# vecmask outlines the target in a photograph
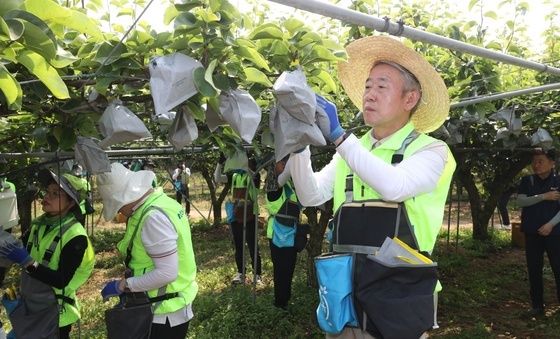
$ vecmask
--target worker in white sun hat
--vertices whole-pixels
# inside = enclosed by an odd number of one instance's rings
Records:
[[[105,300],[114,296],[120,296],[124,303],[132,299],[126,297],[145,294],[154,314],[152,323],[142,330],[150,333],[150,338],[184,338],[188,330],[188,325],[193,316],[192,303],[199,289],[195,281],[196,267],[188,219],[183,208],[173,199],[168,197],[160,188],[151,188],[155,175],[152,171],[141,170],[134,173],[118,163],[112,163],[111,172],[98,175],[97,181],[98,189],[103,201],[105,220],[112,220],[118,212],[126,217],[126,230],[123,238],[116,246],[125,261],[126,270],[122,278],[107,282],[101,293]],[[118,323],[117,330],[127,332],[137,330],[146,324],[136,318],[134,314],[128,314],[126,323]],[[111,319],[106,318],[109,335],[115,329],[111,325]]]

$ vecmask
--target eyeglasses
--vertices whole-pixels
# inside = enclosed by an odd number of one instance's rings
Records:
[[[48,190],[44,191],[40,191],[39,193],[39,197],[42,199],[50,198],[51,199],[59,199],[61,195],[61,190]]]

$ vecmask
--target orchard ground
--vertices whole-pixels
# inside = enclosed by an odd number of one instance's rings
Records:
[[[547,304],[546,317],[535,319],[523,315],[529,308],[528,283],[523,249],[511,246],[511,232],[491,229],[492,241],[488,243],[480,243],[472,240],[470,216],[467,203],[461,202],[458,238],[456,238],[457,208],[452,207],[449,234],[447,222],[447,209],[439,241],[433,256],[440,266],[439,271],[443,289],[439,296],[438,320],[440,328],[430,332],[432,338],[560,338],[560,308],[556,299],[554,281],[549,266],[545,264],[545,300]],[[259,239],[263,264],[263,284],[254,287],[249,280],[251,272],[245,285],[231,285],[231,279],[236,271],[229,229],[225,224],[211,228],[192,207],[190,215],[193,244],[197,261],[199,293],[193,305],[195,317],[189,325],[189,338],[324,338],[315,321],[315,310],[318,302],[317,293],[306,281],[306,251],[300,252],[295,273],[291,303],[287,312],[273,307],[272,266],[268,243],[262,230]],[[83,318],[79,330],[84,338],[106,338],[103,319],[105,310],[113,305],[115,300],[105,303],[101,300],[100,291],[106,281],[120,277],[124,267],[114,247],[124,232],[124,224],[99,220],[92,238],[96,253],[96,265],[93,275],[79,291],[78,296],[82,305]],[[193,203],[207,217],[210,204],[200,199],[204,194],[193,193]],[[5,283],[12,283],[16,281],[17,268],[13,267]],[[518,212],[511,208],[512,221],[518,221]],[[78,337],[78,326],[73,327],[72,337]],[[1,320],[10,328],[3,311]]]

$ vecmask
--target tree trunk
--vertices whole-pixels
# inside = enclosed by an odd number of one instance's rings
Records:
[[[532,157],[531,153],[520,153],[503,162],[503,166],[493,169],[494,178],[488,183],[486,187],[482,186],[475,177],[475,173],[465,160],[464,154],[457,154],[456,157],[458,165],[456,173],[458,179],[458,186],[462,185],[467,191],[473,225],[473,239],[480,240],[489,240],[488,228],[489,222],[493,215],[500,197],[519,173],[530,163]]]
[[[314,258],[323,252],[322,246],[323,244],[325,231],[328,223],[332,216],[332,199],[324,204],[325,211],[319,210],[317,207],[307,207],[304,211],[304,213],[307,217],[308,222],[310,226],[310,237],[306,249],[308,255],[307,262],[307,282],[309,286],[317,287],[317,282],[314,264]],[[321,211],[318,219],[317,212]]]
[[[213,213],[213,227],[220,225],[222,219],[221,208],[222,204],[226,197],[230,189],[231,185],[229,181],[224,186],[221,192],[217,196],[217,189],[215,184],[213,180],[213,173],[211,173],[205,168],[201,170],[201,174],[206,182],[209,190],[211,202]]]

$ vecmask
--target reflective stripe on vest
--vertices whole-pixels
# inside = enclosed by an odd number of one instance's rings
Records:
[[[447,155],[447,160],[436,187],[433,191],[413,197],[404,201],[407,213],[411,223],[414,227],[415,235],[419,246],[419,250],[431,253],[442,223],[445,203],[447,198],[449,188],[456,163],[448,148]],[[393,155],[401,146],[404,140],[415,127],[409,122],[381,145],[370,152],[386,163],[391,163]],[[346,175],[350,171],[344,160],[340,159],[336,166],[336,176],[334,186],[334,212],[345,200]],[[353,196],[354,201],[381,199],[380,195],[355,175],[353,179]],[[404,153],[405,159],[424,147],[438,140],[421,133],[406,149]],[[370,148],[373,143],[371,130],[359,140],[363,147]]]
[[[164,213],[170,221],[177,233],[178,274],[177,279],[166,286],[165,290],[161,289],[158,294],[158,289],[148,291],[148,296],[152,298],[162,294],[179,293],[178,297],[165,300],[155,307],[155,314],[164,314],[174,312],[193,302],[198,290],[195,279],[196,275],[196,264],[191,239],[190,226],[184,210],[175,200],[168,197],[159,190],[152,193],[144,203],[129,217],[124,237],[116,246],[124,259],[130,241],[134,241],[129,266],[134,276],[140,276],[152,271],[155,267],[153,261],[146,251],[141,239],[142,229],[146,218],[150,213],[144,214],[144,210],[155,208]],[[133,239],[131,239],[137,224],[139,228]]]
[[[59,319],[59,326],[62,327],[73,323],[80,319],[79,303],[76,297],[76,292],[79,287],[85,283],[93,271],[95,260],[94,251],[84,228],[75,218],[70,212],[63,218],[58,226],[51,226],[47,231],[47,225],[46,218],[40,217],[33,222],[27,244],[31,257],[53,270],[57,270],[59,265],[61,250],[70,240],[78,236],[86,236],[88,245],[84,253],[82,261],[71,280],[63,289],[52,287],[62,307]]]

